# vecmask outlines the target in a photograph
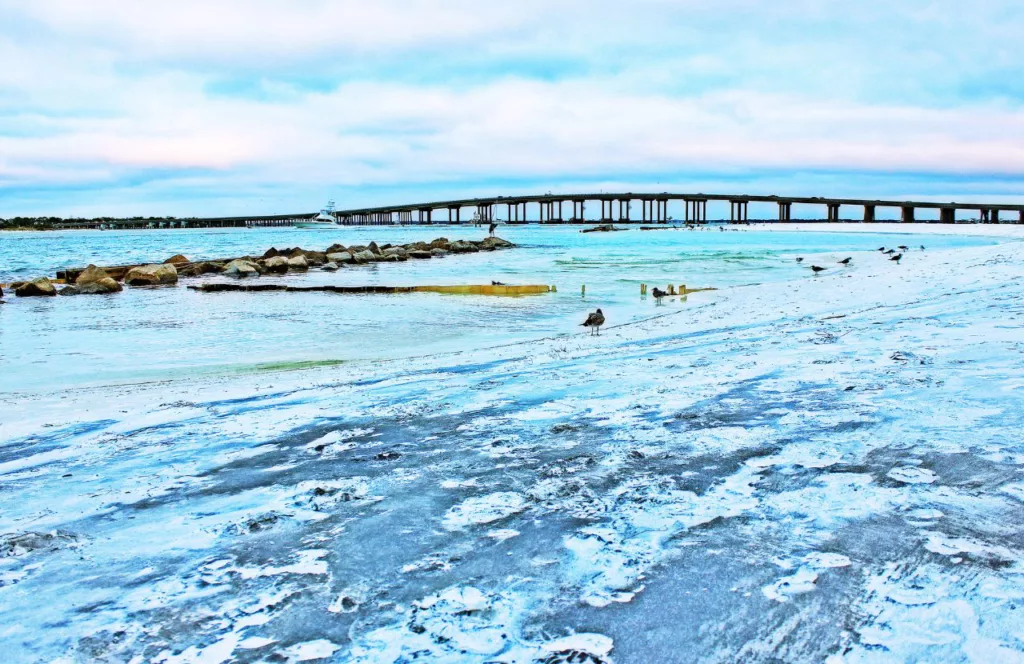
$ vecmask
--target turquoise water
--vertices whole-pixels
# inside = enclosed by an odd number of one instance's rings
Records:
[[[652,300],[639,297],[639,284],[726,287],[811,277],[808,269],[794,262],[795,255],[830,254],[817,260],[836,270],[845,269],[829,261],[890,245],[927,245],[930,250],[994,243],[978,238],[822,232],[778,233],[746,229],[725,232],[671,230],[581,234],[578,227],[532,227],[503,227],[499,234],[521,246],[515,250],[454,256],[436,260],[347,267],[336,273],[318,272],[260,279],[294,284],[383,285],[458,284],[499,282],[557,285],[556,294],[514,298],[420,294],[343,296],[319,293],[198,293],[187,289],[188,279],[176,287],[126,290],[119,295],[17,300],[9,295],[0,310],[0,393],[50,391],[116,383],[191,378],[220,373],[260,371],[319,363],[347,363],[426,354],[576,332],[587,311],[601,306],[611,326],[689,304],[675,299],[658,308]],[[323,249],[332,244],[399,243],[445,236],[451,239],[484,237],[479,227],[361,227],[332,230],[262,229],[157,230],[92,232],[7,233],[0,237],[0,282],[51,274],[64,267],[160,261],[180,252],[193,259],[259,254],[272,246]]]

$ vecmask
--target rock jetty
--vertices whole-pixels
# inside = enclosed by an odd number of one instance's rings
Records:
[[[436,259],[455,254],[484,252],[512,248],[514,244],[498,237],[489,237],[482,240],[450,240],[442,237],[429,242],[415,242],[401,245],[381,244],[372,241],[365,245],[346,246],[334,244],[322,251],[292,247],[281,249],[272,247],[261,255],[194,261],[179,253],[160,263],[103,267],[91,265],[83,269],[65,270],[57,273],[57,280],[67,284],[58,292],[62,295],[109,294],[123,291],[122,283],[134,287],[175,285],[180,278],[190,278],[217,274],[237,279],[254,278],[265,274],[278,275],[304,272],[316,267],[324,271],[335,271],[345,267],[377,263]],[[51,279],[44,277],[33,281],[13,283],[8,286],[20,297],[57,295],[58,291]]]

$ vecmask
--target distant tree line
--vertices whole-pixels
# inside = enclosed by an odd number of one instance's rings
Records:
[[[111,217],[79,218],[43,217],[26,217],[18,216],[5,219],[0,217],[0,229],[19,228],[37,228],[42,230],[56,228],[66,225],[96,224],[123,221],[142,221],[146,222],[151,221],[157,222],[177,220],[177,217],[170,216],[162,217],[146,217],[138,216],[123,218]]]

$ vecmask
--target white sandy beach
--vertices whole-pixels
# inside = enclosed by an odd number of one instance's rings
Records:
[[[778,284],[737,287],[670,300],[648,320],[587,333],[407,360],[223,378],[124,386],[16,399],[3,407],[0,431],[0,637],[14,661],[144,661],[165,662],[299,661],[317,654],[352,661],[508,662],[565,661],[576,650],[590,662],[830,661],[1024,661],[1024,441],[1024,225],[839,224],[838,232],[952,233],[1004,238],[1002,245],[942,251],[911,249],[898,265],[877,252],[856,253],[849,269],[835,264],[840,255],[807,256],[830,268],[820,276]],[[804,224],[769,228],[798,233]]]

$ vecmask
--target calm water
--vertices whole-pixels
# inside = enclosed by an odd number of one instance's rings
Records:
[[[926,244],[930,250],[993,243],[987,239],[929,236],[744,231],[639,231],[581,234],[578,227],[534,227],[503,227],[499,234],[521,246],[509,251],[453,256],[438,260],[347,267],[337,272],[260,278],[264,282],[283,280],[293,284],[398,285],[490,283],[555,284],[557,294],[513,298],[419,294],[346,296],[318,293],[202,294],[180,286],[155,289],[127,289],[119,295],[17,300],[9,295],[0,312],[0,393],[47,391],[113,383],[197,377],[214,373],[257,371],[318,362],[349,362],[408,356],[574,332],[587,311],[601,306],[612,325],[687,304],[676,300],[655,311],[653,300],[639,298],[639,283],[723,287],[809,277],[809,271],[792,260],[798,254],[831,253],[836,259],[885,246]],[[401,243],[444,236],[450,239],[484,237],[483,228],[434,226],[427,228],[360,227],[331,230],[263,229],[110,231],[106,232],[5,233],[0,238],[0,282],[51,274],[63,267],[161,261],[178,252],[194,259],[260,254],[271,246],[322,250],[331,244]]]

